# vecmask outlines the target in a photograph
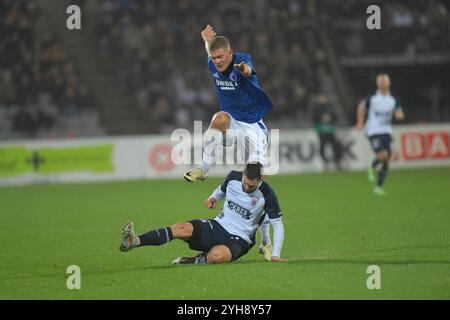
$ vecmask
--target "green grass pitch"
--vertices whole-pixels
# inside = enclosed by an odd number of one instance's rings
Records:
[[[391,170],[386,183],[387,197],[379,198],[371,194],[372,188],[363,172],[292,175],[270,177],[269,182],[277,193],[284,214],[285,240],[282,254],[290,262],[274,263],[264,261],[255,248],[238,261],[231,264],[172,266],[170,261],[177,256],[193,254],[184,242],[177,240],[165,246],[140,248],[127,253],[118,251],[121,227],[126,220],[133,219],[138,232],[196,218],[213,217],[220,209],[208,210],[203,207],[203,201],[218,184],[220,179],[209,179],[203,183],[189,184],[181,180],[120,182],[95,184],[51,185],[0,188],[0,299],[450,299],[450,167],[435,169]],[[66,286],[66,267],[77,264],[81,269],[81,290],[68,290]],[[381,289],[369,290],[366,285],[368,265],[378,265],[381,270]]]

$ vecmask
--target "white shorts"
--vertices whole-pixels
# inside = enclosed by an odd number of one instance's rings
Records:
[[[231,120],[230,124],[230,128],[227,132],[227,140],[230,139],[235,143],[238,150],[238,155],[240,155],[241,159],[244,163],[255,162],[255,161],[259,162],[265,167],[268,163],[267,155],[268,143],[268,132],[267,128],[262,120],[255,123],[248,123],[236,120],[230,115]]]

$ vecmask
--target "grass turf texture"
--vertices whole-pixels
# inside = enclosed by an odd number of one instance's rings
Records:
[[[450,168],[390,171],[386,185],[387,197],[375,197],[364,173],[341,173],[313,174],[270,177],[269,182],[277,193],[284,213],[285,237],[283,256],[289,259],[289,263],[272,263],[264,261],[255,248],[237,262],[221,265],[205,265],[172,266],[170,261],[177,256],[195,254],[179,239],[161,247],[143,247],[124,254],[118,250],[121,226],[128,219],[133,219],[138,233],[194,218],[213,217],[220,209],[212,211],[203,207],[203,201],[218,184],[220,179],[209,179],[203,183],[189,184],[183,181],[143,181],[96,184],[52,185],[0,188],[0,299],[432,299],[450,299]],[[66,286],[66,268],[73,264],[81,267],[81,290],[68,290]],[[374,264],[381,267],[381,290],[367,290],[367,266]]]

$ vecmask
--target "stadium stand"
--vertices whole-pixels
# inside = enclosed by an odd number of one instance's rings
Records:
[[[135,95],[140,108],[147,110],[161,122],[170,124],[175,122],[177,126],[189,126],[193,120],[208,121],[212,113],[218,110],[213,84],[207,72],[204,48],[200,36],[201,27],[211,22],[219,33],[228,36],[235,51],[246,51],[252,54],[256,68],[264,88],[276,103],[277,111],[269,114],[267,120],[287,120],[292,123],[305,122],[311,97],[318,90],[317,63],[321,53],[303,4],[299,1],[279,1],[276,5],[263,1],[249,1],[244,4],[238,1],[229,1],[212,5],[204,1],[182,1],[171,3],[156,1],[119,1],[102,0],[96,8],[96,15],[103,18],[98,20],[97,32],[99,48],[105,55],[113,55],[119,66],[117,73],[123,91]]]
[[[96,112],[96,103],[89,90],[82,82],[69,54],[58,40],[56,34],[38,28],[42,22],[42,13],[35,1],[13,0],[4,0],[0,4],[0,138],[25,138],[97,135],[104,133],[98,123],[98,116]]]
[[[277,106],[265,119],[270,128],[310,127],[318,98],[323,93],[327,94],[338,115],[338,125],[352,125],[356,104],[375,88],[374,79],[377,72],[384,71],[391,74],[394,90],[408,111],[407,122],[450,121],[449,5],[447,1],[437,0],[408,2],[396,0],[381,4],[383,31],[366,30],[366,8],[373,1],[322,1],[288,0],[273,2],[259,0],[218,2],[186,0],[182,1],[131,0],[59,1],[57,5],[46,0],[5,0],[0,3],[0,138],[64,136],[70,133],[77,136],[112,134],[162,133],[180,127],[191,128],[194,120],[208,121],[218,108],[214,86],[206,69],[206,57],[200,35],[201,28],[209,22],[219,33],[228,36],[235,51],[251,52],[262,85]],[[64,28],[55,28],[47,18],[59,5],[59,10],[72,3],[80,4],[83,11],[83,32],[68,34]]]
[[[377,3],[377,1],[321,1],[318,7],[325,17],[326,25],[333,35],[333,46],[339,57],[345,75],[352,88],[353,100],[347,111],[347,118],[354,116],[354,105],[375,89],[373,80],[378,72],[388,72],[393,80],[393,91],[399,97],[407,112],[407,122],[437,122],[450,120],[450,29],[449,18],[450,2],[435,0],[403,1],[397,0],[378,3],[381,10],[381,30],[368,30],[365,26],[367,15],[362,15],[368,6]]]

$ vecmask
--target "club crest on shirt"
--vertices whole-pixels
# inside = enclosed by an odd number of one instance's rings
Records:
[[[237,75],[233,72],[232,71],[229,77],[232,82],[236,83],[237,81]]]
[[[252,198],[252,202],[251,203],[252,207],[256,207],[257,203],[258,203],[258,199],[256,198]]]

